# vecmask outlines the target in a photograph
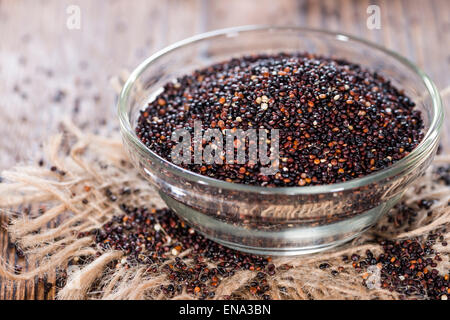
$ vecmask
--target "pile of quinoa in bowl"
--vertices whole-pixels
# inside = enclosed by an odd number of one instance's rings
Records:
[[[305,53],[281,53],[271,55],[263,54],[243,56],[202,68],[166,84],[161,92],[140,114],[135,130],[138,137],[148,148],[168,161],[172,161],[171,154],[177,143],[171,136],[176,129],[182,128],[194,135],[194,121],[200,121],[203,131],[216,128],[222,130],[279,129],[279,166],[275,175],[260,174],[261,163],[245,163],[227,162],[223,154],[221,163],[180,163],[181,167],[208,177],[235,183],[273,187],[285,187],[332,184],[360,178],[387,167],[406,156],[419,144],[423,137],[423,123],[420,111],[416,109],[413,101],[381,75],[345,60]],[[202,140],[203,149],[213,142]]]

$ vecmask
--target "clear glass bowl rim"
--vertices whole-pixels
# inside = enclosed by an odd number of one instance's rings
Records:
[[[118,114],[122,136],[142,153],[156,162],[172,173],[189,181],[219,188],[237,191],[265,194],[300,195],[331,193],[357,188],[392,177],[413,166],[427,156],[430,150],[439,138],[440,133],[444,118],[444,114],[440,95],[434,83],[422,70],[410,61],[397,53],[364,39],[342,33],[320,29],[292,26],[250,25],[221,29],[196,35],[170,45],[155,53],[142,62],[130,75],[125,83],[118,100]],[[431,97],[433,114],[429,128],[421,142],[413,151],[401,160],[386,168],[361,178],[357,178],[344,182],[333,184],[313,186],[289,187],[273,187],[254,186],[228,182],[204,176],[179,167],[166,160],[152,151],[137,137],[128,117],[128,111],[127,104],[129,96],[135,83],[146,69],[160,58],[177,49],[198,42],[214,38],[231,36],[254,31],[265,31],[269,32],[286,31],[291,31],[322,34],[322,35],[333,36],[340,41],[352,41],[382,52],[392,57],[419,76]]]

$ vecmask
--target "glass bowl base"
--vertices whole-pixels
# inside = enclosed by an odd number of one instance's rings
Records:
[[[327,250],[343,244],[355,238],[368,229],[378,221],[380,217],[390,210],[398,201],[403,194],[398,195],[387,202],[349,219],[324,225],[282,228],[278,230],[263,230],[225,222],[200,212],[174,199],[163,192],[159,192],[161,197],[174,212],[191,227],[209,239],[230,248],[252,254],[276,256],[285,256],[304,255]]]

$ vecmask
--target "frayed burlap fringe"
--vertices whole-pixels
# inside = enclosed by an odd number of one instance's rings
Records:
[[[156,289],[169,282],[165,274],[149,274],[145,272],[146,266],[121,267],[120,263],[110,263],[122,260],[122,251],[103,251],[99,257],[96,253],[100,250],[93,247],[94,239],[87,237],[78,238],[78,234],[100,227],[114,216],[120,214],[119,204],[125,202],[131,205],[161,208],[165,205],[147,182],[139,176],[128,161],[120,140],[115,137],[107,138],[82,132],[69,122],[65,122],[65,132],[50,139],[44,148],[47,167],[35,165],[18,167],[2,173],[5,182],[0,185],[0,202],[1,212],[9,217],[11,222],[7,228],[11,238],[23,250],[31,268],[20,274],[15,273],[13,267],[1,261],[0,276],[15,280],[27,280],[42,276],[55,270],[67,268],[71,260],[81,256],[87,262],[69,272],[67,281],[57,294],[57,299],[159,299],[164,297]],[[406,204],[413,204],[423,199],[435,199],[432,218],[428,218],[425,212],[420,211],[415,223],[407,228],[379,228],[388,225],[386,217],[376,226],[351,243],[327,252],[302,257],[274,258],[273,263],[277,266],[289,263],[293,268],[277,272],[275,276],[268,277],[269,293],[275,299],[398,299],[397,293],[382,289],[368,289],[364,283],[361,273],[357,273],[351,265],[342,261],[342,254],[363,253],[368,249],[380,253],[380,247],[374,239],[385,237],[389,239],[408,238],[425,235],[438,228],[450,224],[450,210],[447,204],[450,199],[450,188],[433,182],[432,167],[421,180],[408,191],[403,200]],[[241,298],[256,298],[243,288],[256,274],[250,271],[239,271],[233,276],[222,281],[217,288],[215,298],[220,299],[235,293]],[[118,191],[126,185],[141,191],[114,202],[108,201],[105,190]],[[442,261],[439,267],[448,271],[449,248],[436,243],[435,248],[441,252]],[[13,208],[44,206],[39,214],[29,213],[18,214]],[[344,267],[337,277],[332,276],[329,269],[321,270],[318,265],[327,261],[333,268]],[[433,165],[450,163],[450,156],[438,156]],[[193,299],[196,297],[184,292],[173,299]],[[57,170],[49,170],[49,166],[56,166]],[[448,231],[444,236],[447,240],[450,236]]]

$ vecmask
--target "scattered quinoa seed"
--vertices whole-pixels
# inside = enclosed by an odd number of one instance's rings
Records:
[[[122,250],[126,256],[118,262],[123,268],[137,263],[149,266],[148,272],[161,272],[167,274],[170,284],[161,286],[160,290],[169,298],[185,290],[188,294],[192,294],[201,299],[207,299],[215,296],[215,291],[220,282],[239,271],[246,270],[254,272],[255,277],[247,287],[250,293],[261,299],[268,299],[272,298],[266,293],[270,290],[266,278],[275,274],[276,270],[275,265],[270,263],[271,258],[242,253],[222,246],[205,238],[187,225],[168,209],[155,210],[142,207],[131,207],[121,203],[120,208],[124,211],[123,215],[115,217],[100,229],[94,230],[88,234],[80,233],[79,238],[89,235],[93,236],[97,245],[100,249],[107,249]],[[191,250],[181,259],[179,254],[187,249]]]

